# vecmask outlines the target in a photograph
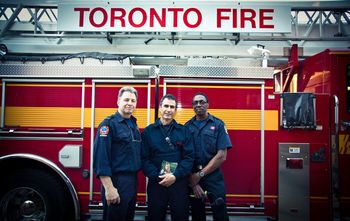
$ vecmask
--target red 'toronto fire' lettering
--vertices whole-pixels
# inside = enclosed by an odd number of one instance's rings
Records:
[[[157,27],[172,28],[185,27],[193,29],[197,28],[202,24],[203,16],[200,9],[194,7],[186,8],[152,8],[146,9],[139,7],[129,9],[121,8],[111,8],[108,12],[105,8],[99,7],[94,8],[74,8],[74,12],[78,12],[79,23],[79,27],[84,27],[87,18],[90,25],[96,28],[100,28],[106,26],[107,23],[112,27],[123,27],[143,28],[148,27],[152,28]],[[216,8],[216,24],[216,28],[228,27],[228,26],[234,29],[240,28],[263,29],[271,29],[275,28],[273,21],[274,9],[230,8]]]

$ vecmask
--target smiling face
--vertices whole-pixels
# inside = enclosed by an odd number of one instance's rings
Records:
[[[169,124],[171,121],[174,117],[176,110],[176,102],[177,101],[166,98],[165,98],[162,103],[159,110],[160,110],[161,119],[162,123],[168,122]]]
[[[193,109],[196,114],[197,117],[206,117],[207,113],[207,108],[208,110],[209,105],[206,98],[202,95],[197,95],[193,98],[192,103]]]
[[[117,103],[118,105],[118,112],[125,118],[130,118],[136,107],[137,103],[137,99],[135,94],[128,91],[125,91],[118,99]]]

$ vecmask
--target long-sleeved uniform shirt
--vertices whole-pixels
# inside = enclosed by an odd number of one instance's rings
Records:
[[[136,118],[132,116],[130,119],[124,119],[117,111],[117,113],[109,117],[102,121],[98,128],[94,145],[94,169],[97,176],[112,176],[113,174],[124,173],[135,173],[141,169],[141,136],[136,123]]]
[[[161,123],[159,118],[155,123],[146,127],[142,133],[142,168],[145,175],[150,179],[157,180],[160,173],[162,161],[178,163],[173,175],[178,179],[184,178],[188,176],[192,169],[194,157],[192,138],[185,127],[179,124],[174,120],[169,124],[171,125],[164,127]]]

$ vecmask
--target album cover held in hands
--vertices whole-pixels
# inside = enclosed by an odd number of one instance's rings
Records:
[[[177,162],[171,162],[165,161],[163,160],[161,165],[161,169],[159,175],[163,175],[167,173],[172,173],[170,174],[174,173],[176,168],[178,164]]]

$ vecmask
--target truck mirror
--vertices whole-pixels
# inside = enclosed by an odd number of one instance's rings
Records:
[[[281,93],[281,99],[280,124],[281,128],[290,129],[294,128],[311,129],[316,129],[316,97],[311,93]]]

